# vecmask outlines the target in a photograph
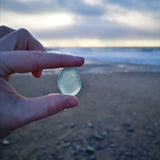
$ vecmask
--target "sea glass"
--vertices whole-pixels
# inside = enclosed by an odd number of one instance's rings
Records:
[[[74,96],[80,91],[81,87],[81,82],[79,74],[77,67],[69,67],[62,69],[62,70],[59,75],[57,79],[58,88],[60,89],[61,93],[70,95],[74,95]]]

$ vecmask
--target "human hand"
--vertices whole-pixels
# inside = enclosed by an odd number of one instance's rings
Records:
[[[0,56],[0,136],[3,137],[7,135],[11,132],[17,128],[27,124],[33,121],[55,114],[60,111],[66,108],[70,108],[78,105],[78,99],[73,96],[58,94],[52,94],[41,97],[35,98],[27,98],[17,93],[15,89],[9,84],[7,80],[10,75],[16,73],[22,73],[31,72],[36,77],[40,77],[42,68],[43,69],[57,68],[59,67],[80,66],[84,63],[84,59],[80,57],[73,56],[61,54],[49,53],[42,51],[44,49],[42,45],[36,40],[31,36],[29,32],[25,30],[21,30],[15,31],[11,29],[11,32],[8,31],[0,40],[0,49],[1,47]],[[0,32],[0,36],[2,35]]]
[[[45,51],[45,48],[25,29],[21,29],[17,30],[17,31],[11,28],[4,26],[0,26],[0,51],[5,51],[22,50],[32,50]],[[39,78],[41,76],[42,70],[40,69],[37,70],[32,72],[33,76]]]

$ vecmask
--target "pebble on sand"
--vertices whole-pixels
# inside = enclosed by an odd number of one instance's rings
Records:
[[[94,127],[93,123],[89,122],[87,124],[89,128],[93,128]]]
[[[103,140],[103,138],[100,134],[96,133],[94,135],[97,140]]]
[[[6,139],[5,139],[0,142],[4,145],[5,145],[5,146],[10,144],[10,141]]]
[[[92,146],[88,145],[86,147],[86,152],[90,153],[94,153],[95,151],[95,150]]]
[[[114,148],[116,148],[118,145],[115,143],[111,143],[110,142],[109,147]]]

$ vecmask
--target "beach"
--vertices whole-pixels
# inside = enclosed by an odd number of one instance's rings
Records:
[[[0,159],[5,160],[61,160],[114,160],[160,160],[160,74],[160,66],[125,64],[116,63],[92,64],[89,63],[79,69],[82,83],[82,88],[77,96],[80,102],[77,107],[63,111],[57,114],[30,124],[18,129],[9,136],[1,140],[0,147]],[[9,81],[21,95],[28,97],[35,97],[42,96],[47,94],[60,92],[57,86],[57,71],[53,73],[49,71],[40,78],[37,79],[28,74],[12,76]]]

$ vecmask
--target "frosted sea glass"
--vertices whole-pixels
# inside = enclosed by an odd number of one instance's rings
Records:
[[[80,91],[81,87],[81,82],[79,74],[77,67],[70,67],[66,68],[62,69],[62,70],[59,75],[57,80],[58,88],[60,89],[61,93],[65,94],[74,95],[74,96]]]

